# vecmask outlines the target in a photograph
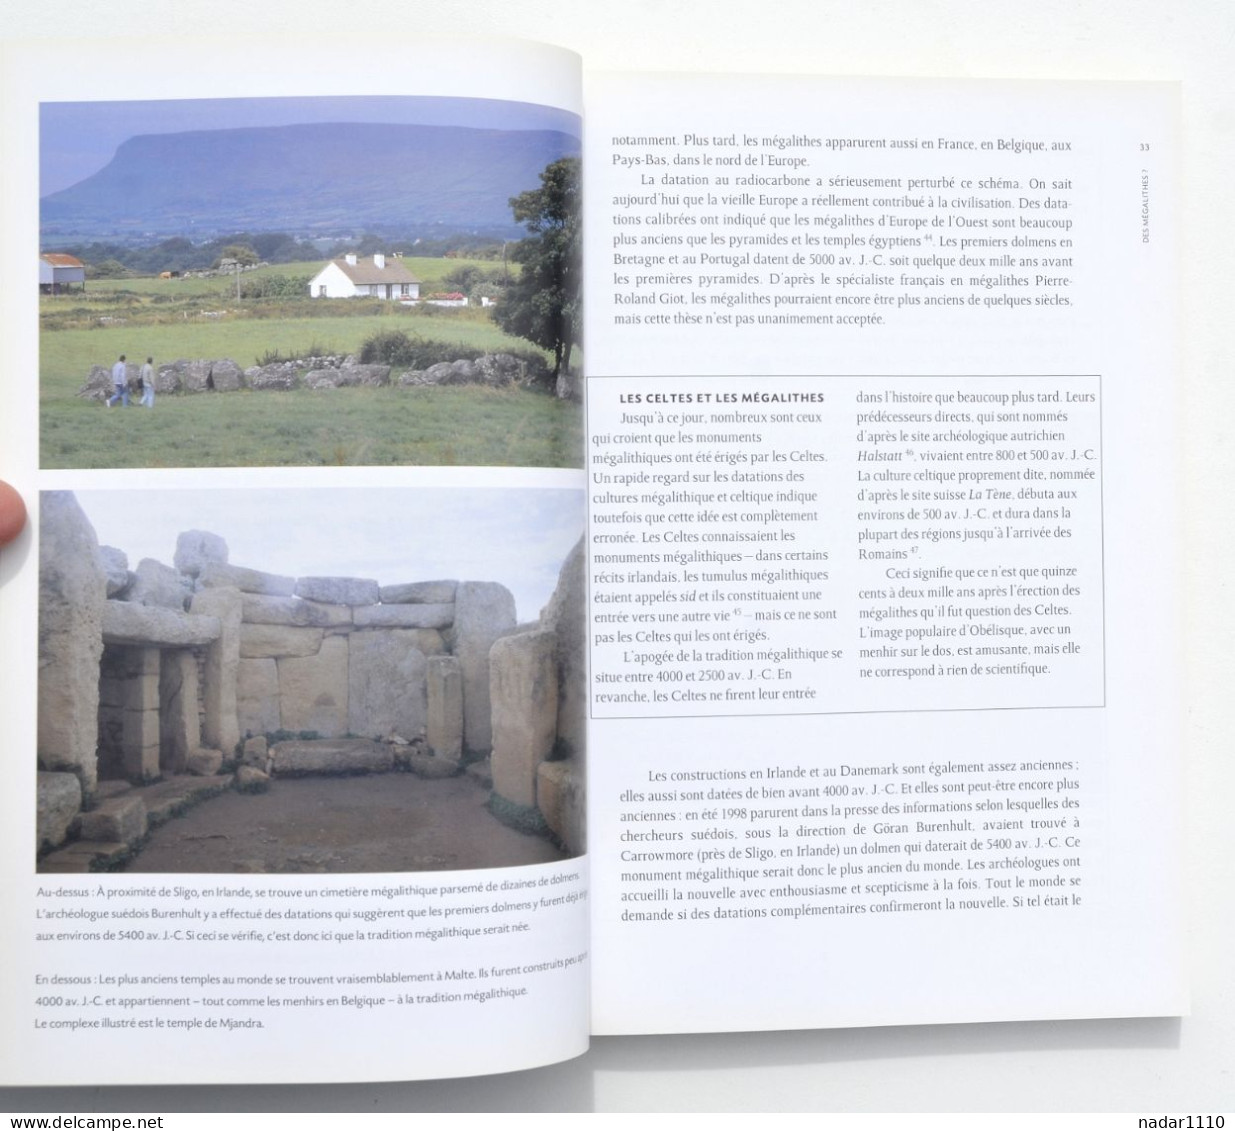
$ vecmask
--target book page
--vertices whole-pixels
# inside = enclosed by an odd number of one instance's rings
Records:
[[[597,1033],[673,1032],[1167,1014],[1184,1009],[1179,940],[1175,590],[1172,88],[1122,86],[604,75],[588,82],[588,447],[594,1007]]]
[[[5,1081],[12,1084],[220,1083],[414,1079],[511,1071],[579,1055],[588,1039],[587,874],[581,801],[584,737],[581,410],[568,330],[529,323],[527,312],[573,243],[544,236],[578,217],[579,59],[547,47],[421,41],[400,50],[361,44],[199,47],[205,67],[164,65],[175,44],[16,46],[5,58],[4,262],[18,284],[6,298],[4,468],[31,506],[31,530],[4,555],[0,608],[4,718],[13,779],[3,802]]]

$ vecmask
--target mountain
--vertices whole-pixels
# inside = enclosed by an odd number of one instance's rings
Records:
[[[41,199],[41,224],[44,234],[97,236],[130,233],[201,235],[219,231],[285,230],[305,234],[365,230],[404,236],[425,235],[427,229],[521,235],[512,217],[508,198],[539,186],[539,173],[552,161],[581,152],[578,139],[560,131],[507,131],[445,126],[362,123],[331,123],[230,129],[135,136],[121,145],[108,165],[83,181]]]

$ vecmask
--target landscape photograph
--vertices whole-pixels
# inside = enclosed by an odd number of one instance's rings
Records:
[[[329,97],[42,103],[40,110],[39,318],[40,464],[45,468],[423,465],[581,467],[580,123],[576,115],[549,107],[484,99],[412,97]]]

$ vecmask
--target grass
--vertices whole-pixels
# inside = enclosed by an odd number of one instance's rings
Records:
[[[578,406],[527,390],[461,386],[212,393],[158,397],[155,408],[105,409],[96,402],[78,399],[43,417],[41,441],[43,468],[208,467],[220,466],[495,465],[559,467],[581,466],[582,422]]]
[[[374,331],[395,329],[488,352],[529,348],[526,341],[503,334],[481,309],[406,308],[376,300],[265,300],[228,303],[218,295],[219,280],[145,280],[105,280],[94,283],[84,306],[80,296],[45,298],[40,350],[41,466],[48,468],[376,465],[581,466],[582,426],[580,407],[525,389],[492,389],[475,386],[242,392],[159,396],[155,410],[107,410],[76,395],[93,364],[110,366],[122,352],[131,359],[230,358],[244,369],[271,353],[295,358],[311,347],[353,354]],[[438,279],[461,260],[406,260],[419,278]],[[175,303],[154,302],[161,287],[184,287]],[[101,326],[97,319],[103,311],[125,323]],[[207,318],[202,312],[227,310],[227,314]],[[268,269],[288,272],[303,264]]]
[[[288,357],[312,341],[331,345],[341,352],[357,352],[365,339],[379,329],[400,328],[432,338],[451,341],[489,351],[529,347],[526,341],[503,334],[482,311],[436,309],[433,313],[401,310],[378,314],[291,317],[196,319],[165,324],[109,326],[91,330],[67,329],[43,333],[40,340],[40,376],[44,397],[74,395],[84,382],[92,364],[111,365],[122,352],[132,360],[153,356],[156,363],[181,358],[231,358],[244,369],[256,363],[258,357],[275,350]]]

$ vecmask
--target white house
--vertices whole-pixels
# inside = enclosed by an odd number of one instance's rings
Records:
[[[389,256],[379,253],[367,258],[359,258],[352,252],[326,265],[309,283],[311,297],[341,298],[360,297],[375,297],[390,300],[418,299],[420,282],[407,270],[399,256]]]
[[[79,284],[84,291],[85,281],[85,268],[82,262],[71,255],[60,253],[47,253],[40,256],[39,263],[39,288],[41,293],[58,294],[63,290],[70,289],[69,284]]]

